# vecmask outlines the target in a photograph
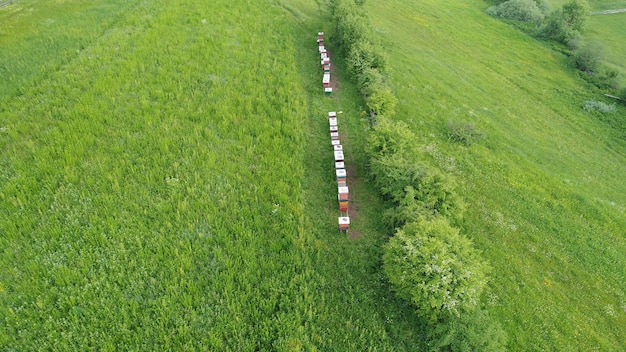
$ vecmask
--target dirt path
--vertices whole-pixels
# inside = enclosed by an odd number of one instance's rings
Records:
[[[592,15],[604,15],[613,14],[622,13],[626,12],[626,8],[622,8],[620,9],[608,10],[596,12],[593,12]]]

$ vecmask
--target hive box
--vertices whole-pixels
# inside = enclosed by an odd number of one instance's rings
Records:
[[[339,231],[347,231],[349,228],[350,222],[350,218],[348,217],[339,217],[338,220]]]

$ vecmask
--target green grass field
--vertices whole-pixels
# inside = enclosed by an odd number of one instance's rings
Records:
[[[388,239],[381,222],[382,203],[368,183],[364,151],[368,122],[361,117],[363,105],[339,58],[333,57],[340,82],[334,98],[323,97],[315,34],[320,29],[332,36],[331,22],[322,0],[230,1],[110,1],[105,5],[96,1],[50,2],[23,0],[0,10],[0,265],[0,349],[9,351],[50,350],[273,350],[424,351],[423,332],[410,305],[394,297],[381,269],[382,245]],[[369,15],[390,57],[392,85],[400,101],[396,118],[407,121],[420,137],[425,157],[456,176],[469,207],[463,229],[494,267],[486,303],[509,334],[510,350],[621,350],[626,336],[625,268],[626,190],[626,142],[605,117],[583,112],[583,100],[598,99],[565,65],[566,58],[543,47],[529,37],[484,14],[483,1],[441,1],[368,0]],[[344,111],[339,123],[352,173],[352,232],[347,236],[336,231],[336,191],[326,112]],[[487,140],[469,148],[451,143],[444,137],[447,119],[470,121],[487,132]]]

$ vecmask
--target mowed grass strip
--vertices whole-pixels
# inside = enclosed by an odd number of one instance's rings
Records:
[[[59,68],[30,85],[18,87],[21,95],[7,102],[0,116],[0,167],[0,323],[0,347],[21,350],[58,349],[225,350],[294,349],[311,344],[305,322],[313,313],[314,273],[306,263],[301,186],[303,147],[302,121],[306,118],[305,99],[296,70],[294,46],[284,11],[266,2],[223,1],[141,2],[120,21],[105,29],[75,56],[62,59]],[[59,16],[59,26],[72,26],[87,7],[68,17]],[[29,82],[27,75],[14,82]]]
[[[392,1],[367,1],[371,19],[387,50],[392,68],[391,80],[399,100],[397,118],[408,122],[419,136],[425,157],[457,177],[469,206],[463,227],[494,267],[491,292],[485,299],[509,333],[511,350],[620,350],[626,337],[620,327],[626,324],[626,298],[623,283],[626,276],[626,230],[626,185],[622,178],[626,172],[625,143],[610,127],[582,109],[582,101],[604,99],[584,89],[585,85],[566,65],[568,58],[547,49],[532,38],[484,14],[485,3],[478,1]],[[469,148],[452,143],[446,137],[447,120],[471,122],[488,135],[487,140]]]

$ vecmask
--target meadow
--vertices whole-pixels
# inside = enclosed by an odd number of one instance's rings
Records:
[[[320,88],[321,73],[315,40],[317,31],[329,29],[323,3],[216,1],[208,5],[197,2],[121,2],[104,5],[94,1],[54,4],[23,0],[0,11],[3,84],[0,96],[0,350],[55,350],[376,350],[420,349],[419,330],[407,305],[390,294],[379,266],[385,234],[380,230],[378,199],[365,182],[355,182],[353,190],[362,221],[355,221],[351,235],[339,234],[336,227],[336,190],[325,116],[329,110],[342,110],[351,118],[339,123],[354,144],[345,146],[356,176],[365,174],[358,147],[366,132],[355,89],[346,81],[333,99],[324,98]]]
[[[0,350],[347,350],[424,350],[424,332],[410,305],[394,296],[381,270],[382,246],[388,238],[381,220],[382,203],[369,183],[364,152],[369,123],[363,116],[364,105],[339,56],[332,55],[340,85],[332,98],[323,97],[315,33],[323,29],[331,39],[333,30],[324,1],[297,0],[257,1],[112,1],[104,5],[97,1],[49,2],[23,0],[0,10],[0,243]],[[399,101],[395,118],[407,122],[419,137],[425,158],[457,178],[469,209],[462,227],[494,268],[485,302],[509,334],[509,350],[620,350],[625,339],[626,311],[625,282],[626,142],[599,116],[581,110],[583,100],[602,100],[565,67],[566,58],[542,46],[529,37],[484,14],[485,3],[478,1],[441,1],[368,0],[365,6],[390,58],[392,84]],[[336,231],[336,193],[326,112],[344,111],[339,123],[351,169],[352,228],[347,236]],[[472,122],[487,133],[487,140],[467,148],[445,138],[447,119]]]

